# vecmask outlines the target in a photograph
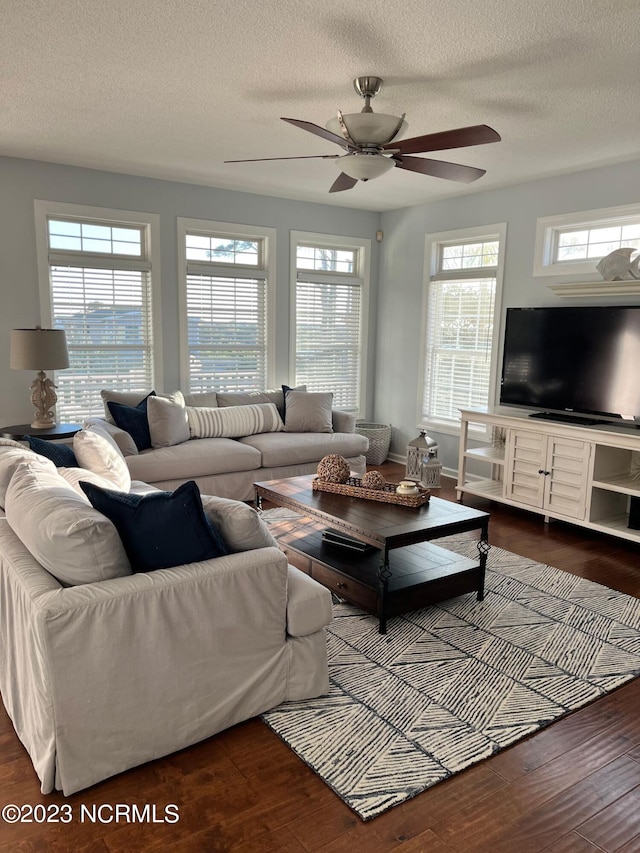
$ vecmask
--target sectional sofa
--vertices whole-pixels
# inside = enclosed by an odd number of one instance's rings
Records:
[[[311,394],[304,387],[289,389],[250,393],[220,393],[151,395],[102,391],[107,428],[123,453],[132,477],[165,490],[173,490],[188,478],[196,481],[202,493],[244,501],[252,501],[255,482],[314,473],[321,458],[329,454],[338,454],[346,458],[354,474],[360,476],[365,472],[368,439],[355,432],[356,416],[332,408],[332,394]],[[139,409],[142,423],[148,422],[149,432],[136,443],[125,427],[129,427],[135,437],[135,428],[127,419],[133,409]],[[95,425],[95,418],[86,422]]]

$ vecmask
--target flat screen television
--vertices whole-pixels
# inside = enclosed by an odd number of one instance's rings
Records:
[[[500,397],[501,405],[521,406],[539,410],[553,419],[554,413],[574,413],[591,417],[582,421],[594,419],[622,419],[633,425],[633,417],[640,417],[640,306],[609,306],[605,307],[543,307],[507,309]]]

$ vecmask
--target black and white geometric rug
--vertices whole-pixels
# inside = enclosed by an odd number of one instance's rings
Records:
[[[581,578],[492,547],[489,556],[485,601],[478,602],[472,593],[390,620],[387,635],[379,635],[377,619],[347,604],[336,604],[328,635],[330,694],[318,699],[285,704],[263,715],[265,722],[365,821],[374,817],[609,692],[640,674],[640,601]],[[475,555],[475,542],[467,537],[451,537],[437,543],[468,556]]]

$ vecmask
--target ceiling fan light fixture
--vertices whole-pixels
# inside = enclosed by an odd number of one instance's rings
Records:
[[[346,154],[338,158],[336,162],[340,171],[357,180],[366,181],[379,177],[391,169],[395,164],[393,160],[380,154],[363,153],[358,152]]]
[[[359,146],[383,146],[395,138],[402,136],[409,126],[402,117],[379,113],[367,112],[342,115],[344,123],[353,142]],[[342,130],[339,118],[335,117],[327,122],[326,129],[342,137]]]

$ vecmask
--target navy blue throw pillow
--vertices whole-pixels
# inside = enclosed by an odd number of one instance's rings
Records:
[[[155,492],[139,495],[108,490],[80,480],[80,485],[93,507],[112,521],[118,532],[134,572],[146,572],[205,560],[226,555],[229,549],[204,512],[199,489],[194,480],[186,482],[173,492]]]
[[[38,454],[51,460],[56,467],[80,467],[78,463],[71,445],[59,442],[44,440],[34,436],[24,435],[23,440],[28,442],[29,448]]]
[[[139,452],[152,447],[147,414],[147,404],[149,396],[155,396],[155,391],[153,391],[134,407],[110,401],[107,405],[112,418],[117,426],[130,434]]]

